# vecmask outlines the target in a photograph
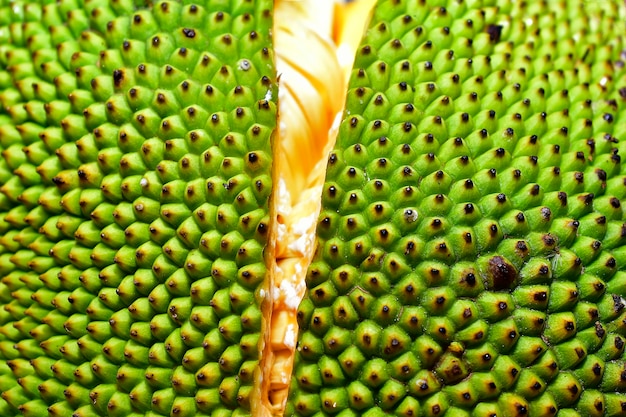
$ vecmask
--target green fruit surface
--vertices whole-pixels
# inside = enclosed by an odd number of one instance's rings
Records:
[[[287,416],[620,416],[626,414],[626,168],[621,164],[626,136],[626,5],[617,1],[428,1],[380,0],[357,54],[337,144],[330,155],[317,232],[318,249],[307,276],[307,294],[299,310],[300,333]],[[272,190],[272,138],[276,125],[277,86],[271,39],[272,1],[172,1],[70,0],[31,2],[0,0],[0,305],[0,416],[252,416],[251,401],[261,335],[260,313],[270,231],[269,201]]]
[[[250,401],[261,335],[259,290],[266,274],[263,251],[268,242],[272,155],[271,140],[276,123],[276,83],[271,39],[272,1],[208,1],[201,2],[101,0],[0,1],[0,304],[0,416],[190,416],[211,415],[251,415]]]
[[[318,248],[307,277],[307,293],[299,312],[300,337],[287,416],[538,416],[614,416],[626,414],[626,223],[626,166],[620,162],[626,151],[626,9],[623,2],[599,1],[414,1],[380,0],[357,54],[337,143],[330,155],[318,226]]]

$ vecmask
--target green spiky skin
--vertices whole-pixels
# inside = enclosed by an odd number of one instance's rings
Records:
[[[243,310],[261,301],[254,297],[265,275],[263,249],[268,244],[272,138],[276,122],[276,80],[271,39],[272,1],[145,2],[87,0],[53,2],[0,1],[0,304],[0,416],[123,416],[156,415],[189,416],[208,411],[206,405],[240,415],[249,415],[252,378],[237,378],[257,367],[261,320],[249,320],[244,330],[236,322]],[[214,365],[220,380],[237,379],[226,395],[208,395],[199,373]],[[207,333],[225,340],[207,354],[203,342]],[[213,300],[214,294],[234,294],[232,305],[230,299]],[[207,249],[216,242],[218,251]]]
[[[626,412],[625,323],[626,165],[621,163],[626,137],[626,9],[623,2],[397,1],[378,1],[367,33],[357,53],[338,139],[330,155],[318,226],[318,248],[307,277],[307,294],[300,308],[300,337],[287,415],[505,416],[622,415]],[[342,341],[329,348],[327,340]]]

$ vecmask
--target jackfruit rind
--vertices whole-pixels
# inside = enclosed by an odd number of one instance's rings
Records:
[[[0,414],[34,416],[251,415],[259,350],[263,340],[259,289],[266,284],[266,255],[271,253],[269,202],[272,185],[272,138],[276,123],[276,80],[271,39],[272,1],[149,2],[64,0],[57,2],[3,2],[0,6],[0,212],[0,296],[3,307],[0,311]]]
[[[476,2],[440,1],[408,2],[394,0],[377,2],[366,36],[358,49],[337,144],[330,154],[317,231],[317,251],[307,276],[307,292],[299,313],[300,333],[287,416],[357,415],[438,416],[445,414],[483,416],[622,415],[626,408],[624,267],[626,170],[621,163],[626,97],[626,11],[623,2]]]

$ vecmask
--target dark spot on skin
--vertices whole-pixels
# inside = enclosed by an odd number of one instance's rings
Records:
[[[124,78],[124,73],[123,71],[118,69],[113,72],[113,76],[114,82],[115,87],[119,87],[122,82]]]
[[[534,184],[536,185],[533,185],[530,191],[530,194],[534,196],[537,196],[539,194],[540,190],[540,186],[538,184]]]
[[[595,325],[595,333],[598,338],[603,338],[605,334],[605,331],[601,324],[602,323],[596,322]]]
[[[491,277],[490,284],[492,290],[503,290],[512,288],[517,279],[517,272],[514,266],[511,264],[504,258],[500,256],[493,256],[488,263],[488,270]]]
[[[619,208],[620,208],[621,204],[618,198],[613,197],[610,199],[610,203],[612,207],[616,209]]]
[[[579,183],[583,183],[584,181],[584,174],[581,172],[575,172],[574,175],[574,179]]]
[[[606,261],[605,266],[606,266],[610,268],[615,268],[616,264],[616,262],[615,258],[611,257]]]

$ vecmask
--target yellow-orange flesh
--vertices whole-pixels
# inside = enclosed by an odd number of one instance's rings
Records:
[[[268,336],[262,351],[260,385],[260,406],[256,413],[260,416],[281,416],[287,399],[298,330],[296,312],[305,290],[305,275],[315,249],[315,227],[320,208],[321,190],[324,182],[327,154],[334,144],[337,126],[341,117],[349,75],[354,55],[373,5],[374,0],[363,0],[344,4],[331,0],[276,0],[275,5],[273,35],[279,84],[279,130],[276,135],[274,181],[274,211],[276,218],[276,243],[270,271],[270,282],[268,293],[262,294],[267,301],[268,310],[265,315],[268,326]]]

